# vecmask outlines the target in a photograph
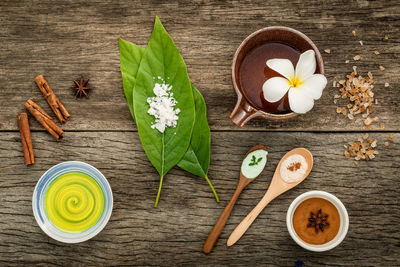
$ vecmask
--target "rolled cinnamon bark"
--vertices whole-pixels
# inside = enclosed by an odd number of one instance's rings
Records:
[[[21,114],[17,114],[17,119],[18,125],[20,132],[21,139],[23,150],[25,161],[25,165],[29,165],[34,164],[34,153],[32,143],[30,130],[27,113],[19,113]]]
[[[54,113],[61,123],[65,122],[70,116],[70,115],[63,105],[61,103],[51,88],[48,83],[44,78],[43,75],[40,75],[35,78],[35,81]]]
[[[42,108],[35,103],[30,99],[25,103],[25,107],[35,118],[58,142],[64,136],[63,131]]]

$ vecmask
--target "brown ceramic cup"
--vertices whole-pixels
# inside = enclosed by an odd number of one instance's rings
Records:
[[[239,46],[234,56],[232,64],[232,81],[234,89],[237,95],[237,102],[235,107],[230,116],[231,120],[236,124],[241,127],[251,119],[256,117],[260,117],[273,120],[280,120],[292,118],[300,114],[292,112],[276,114],[266,112],[253,107],[244,95],[241,87],[239,71],[242,63],[247,54],[257,47],[267,43],[282,43],[290,46],[302,53],[311,49],[315,51],[317,66],[316,73],[324,74],[324,65],[322,57],[316,45],[304,34],[291,28],[280,26],[274,26],[261,29],[248,36]]]

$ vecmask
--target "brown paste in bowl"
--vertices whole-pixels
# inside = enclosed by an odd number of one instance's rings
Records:
[[[334,239],[338,232],[340,227],[340,216],[336,207],[328,200],[321,198],[309,198],[299,204],[294,213],[293,218],[293,225],[296,232],[300,239],[307,243],[317,245],[325,244]]]

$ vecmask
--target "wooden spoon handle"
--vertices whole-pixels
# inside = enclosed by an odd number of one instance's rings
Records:
[[[272,199],[267,195],[266,194],[263,198],[256,206],[241,222],[234,230],[229,237],[227,242],[227,246],[231,246],[237,242],[243,235],[254,221],[261,212],[268,204]]]
[[[210,232],[203,246],[203,251],[206,255],[207,254],[211,252],[219,237],[222,232],[234,206],[240,194],[244,187],[240,186],[238,186],[235,191],[230,201],[227,205],[214,226]]]

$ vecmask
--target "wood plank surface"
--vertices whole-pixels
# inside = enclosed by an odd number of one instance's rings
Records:
[[[309,1],[291,0],[180,1],[74,0],[63,1],[37,0],[1,0],[0,8],[0,266],[26,265],[53,266],[189,265],[202,266],[294,266],[295,261],[300,260],[308,266],[400,266],[400,241],[399,220],[400,188],[398,171],[400,167],[400,5],[400,1],[336,0]],[[209,176],[222,201],[216,204],[210,189],[205,181],[175,167],[166,176],[158,209],[153,208],[159,180],[156,172],[145,155],[123,94],[119,62],[118,37],[145,46],[150,35],[157,14],[180,50],[187,64],[190,78],[205,98],[212,135],[211,163]],[[258,29],[275,25],[289,26],[301,31],[312,39],[323,55],[328,85],[310,113],[286,121],[251,120],[243,129],[234,125],[229,118],[236,101],[231,82],[231,61],[238,46],[245,37]],[[114,209],[110,221],[101,233],[87,242],[73,245],[59,243],[42,232],[32,214],[32,193],[39,178],[51,166],[66,160],[80,160],[98,167],[110,182],[114,197]],[[287,209],[296,196],[311,190],[323,190],[335,194],[346,205],[350,218],[349,234],[340,246],[328,252],[320,253],[309,252],[296,245],[287,232],[285,218]],[[302,146],[311,150],[315,160],[314,169],[305,182],[272,202],[237,244],[229,248],[225,244],[230,233],[263,196],[279,159],[290,149]],[[23,104],[30,97],[54,117],[33,79],[42,73],[72,116],[63,126],[65,138],[57,143],[34,119],[30,118],[36,162],[33,166],[25,167],[15,114],[24,110]],[[376,80],[374,91],[379,103],[373,107],[380,122],[384,122],[385,130],[376,125],[370,130],[336,113],[333,97],[339,91],[331,85],[352,71],[355,65],[363,75],[371,70]],[[203,242],[234,191],[242,158],[249,148],[258,143],[266,145],[270,153],[268,163],[262,175],[243,192],[214,251],[206,256],[201,251]],[[356,167],[352,161],[345,159],[343,145],[362,136],[366,131],[378,141],[378,158]],[[89,77],[93,89],[90,99],[74,99],[71,87],[80,74]],[[388,135],[394,136],[396,142],[384,147]],[[361,61],[352,60],[355,55],[361,55]],[[329,55],[323,49],[331,49]]]
[[[220,204],[216,203],[206,182],[175,167],[166,177],[159,206],[153,209],[158,180],[156,172],[145,156],[136,132],[67,132],[64,140],[58,144],[45,132],[33,132],[37,163],[28,168],[23,165],[23,158],[18,133],[4,133],[0,135],[1,154],[0,205],[0,266],[25,264],[98,266],[103,265],[200,265],[204,266],[269,265],[293,266],[295,261],[302,260],[309,266],[327,265],[356,266],[395,266],[400,264],[399,256],[400,232],[398,231],[400,186],[397,173],[400,167],[399,161],[392,159],[400,157],[400,133],[394,134],[395,142],[388,147],[382,146],[387,137],[386,133],[371,134],[371,138],[377,138],[380,154],[373,161],[363,162],[357,167],[343,156],[343,144],[363,135],[359,134],[244,132],[229,133],[222,132],[212,133],[212,159],[209,175],[221,199]],[[32,215],[31,200],[34,187],[40,176],[51,166],[65,160],[82,160],[100,169],[110,182],[114,197],[114,209],[109,223],[101,233],[89,241],[73,245],[63,244],[53,240],[41,231]],[[309,252],[296,245],[287,232],[285,218],[287,209],[293,199],[300,194],[310,190],[325,190],[338,196],[347,208],[350,218],[350,227],[347,237],[339,247],[324,253]],[[228,235],[263,196],[279,160],[287,151],[298,146],[303,146],[310,149],[314,156],[314,168],[310,175],[302,184],[273,201],[262,213],[249,230],[237,244],[229,248],[225,245]],[[239,200],[223,233],[212,254],[206,256],[201,252],[202,244],[233,192],[237,182],[240,165],[243,156],[250,147],[258,143],[265,144],[269,151],[268,163],[262,175],[245,189]]]
[[[332,87],[333,80],[343,79],[356,64],[364,75],[370,70],[376,77],[375,94],[380,103],[376,107],[376,114],[385,125],[387,130],[400,130],[400,96],[398,92],[400,76],[400,1],[349,1],[345,0],[323,1],[288,1],[284,0],[264,1],[114,1],[25,1],[3,0],[0,4],[0,108],[0,130],[17,130],[15,114],[23,109],[23,103],[30,97],[49,110],[33,80],[38,74],[43,74],[72,115],[71,120],[62,127],[67,130],[135,130],[123,95],[119,64],[118,37],[145,46],[150,36],[155,15],[159,15],[166,28],[172,36],[186,61],[191,80],[203,94],[207,104],[211,129],[221,130],[238,129],[228,118],[237,100],[231,84],[230,67],[234,52],[244,38],[256,30],[267,26],[282,25],[296,28],[310,37],[322,51],[329,83],[321,98],[310,113],[287,121],[280,122],[257,119],[250,121],[244,129],[295,130],[358,130],[362,127],[337,114],[333,99],[338,90]],[[76,101],[71,93],[72,79],[77,79],[81,73],[90,78],[94,89],[89,100],[83,99]],[[352,59],[356,55],[361,55],[361,60],[356,62]],[[324,53],[323,49],[331,49],[331,54]],[[374,55],[373,50],[379,50],[381,55]],[[380,65],[386,67],[385,71],[378,70]],[[356,29],[356,38],[350,33]],[[389,36],[389,40],[382,40],[385,35]],[[385,82],[390,83],[389,87],[384,87]],[[33,129],[40,128],[34,123]]]

